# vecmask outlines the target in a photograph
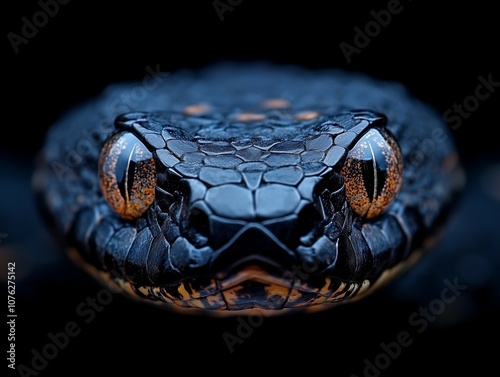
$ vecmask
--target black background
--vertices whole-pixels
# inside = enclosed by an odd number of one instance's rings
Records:
[[[354,46],[355,26],[363,29],[373,18],[371,11],[387,10],[388,2],[348,3],[298,2],[233,1],[233,7],[220,18],[212,1],[159,3],[145,0],[129,5],[122,2],[71,1],[61,6],[36,33],[15,49],[9,39],[9,32],[22,36],[24,17],[29,20],[42,9],[37,1],[9,2],[3,13],[3,132],[0,138],[2,176],[0,225],[2,270],[9,260],[17,262],[17,285],[16,364],[32,368],[33,350],[41,352],[51,341],[47,334],[61,332],[73,320],[80,331],[45,365],[38,364],[40,376],[111,374],[117,375],[136,369],[149,376],[187,373],[299,372],[335,376],[370,375],[365,363],[384,359],[380,343],[393,343],[404,330],[409,332],[413,341],[378,372],[382,375],[452,374],[471,366],[477,375],[496,365],[495,347],[499,333],[498,319],[500,303],[498,278],[491,271],[500,263],[492,255],[498,242],[499,188],[499,147],[493,133],[497,127],[498,87],[452,132],[469,175],[465,201],[444,238],[436,247],[442,256],[430,259],[400,281],[401,288],[383,290],[362,302],[305,317],[254,318],[254,328],[238,335],[239,318],[212,319],[178,315],[133,303],[116,294],[93,318],[79,315],[76,309],[89,298],[97,298],[102,288],[65,258],[44,231],[33,207],[29,183],[33,160],[48,127],[69,107],[94,95],[111,82],[145,77],[147,65],[169,73],[184,67],[196,68],[224,59],[263,59],[317,68],[332,67],[364,72],[382,78],[402,82],[417,96],[443,113],[475,93],[479,76],[499,82],[497,13],[492,5],[482,5],[478,2],[438,6],[429,2],[401,1],[398,14],[392,14],[390,22],[347,62],[339,46],[343,41]],[[444,279],[457,279],[470,287],[420,334],[407,318],[440,296]],[[242,339],[231,354],[223,336],[227,332]],[[484,281],[470,273],[459,274],[468,263],[479,272],[490,271]],[[449,268],[456,256],[469,256],[461,262],[462,269]],[[9,363],[2,357],[2,370]]]

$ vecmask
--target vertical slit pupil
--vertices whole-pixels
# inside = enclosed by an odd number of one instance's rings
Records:
[[[382,191],[385,186],[388,175],[389,170],[389,166],[386,155],[390,151],[389,146],[387,142],[382,135],[378,134],[375,141],[372,146],[374,153],[375,162],[377,167],[376,172],[377,177],[378,187],[376,187],[376,196],[378,197],[382,195]],[[384,148],[380,147],[379,144],[383,141]]]
[[[369,199],[371,203],[374,199],[374,195],[375,189],[375,182],[374,172],[375,166],[374,161],[372,159],[363,161],[362,168],[363,182]]]
[[[117,161],[115,172],[116,177],[121,196],[128,202],[130,196],[134,181],[135,170],[136,164],[136,149],[134,144],[127,143],[126,148],[122,152],[119,157]]]

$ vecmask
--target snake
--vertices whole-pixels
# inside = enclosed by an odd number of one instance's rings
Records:
[[[32,182],[38,206],[48,228],[73,261],[110,288],[133,299],[182,313],[211,315],[307,313],[357,301],[391,281],[420,259],[442,232],[465,179],[451,132],[438,111],[399,82],[335,68],[313,68],[265,62],[223,62],[202,68],[187,68],[147,75],[143,79],[111,83],[98,94],[68,109],[48,130],[37,158]]]

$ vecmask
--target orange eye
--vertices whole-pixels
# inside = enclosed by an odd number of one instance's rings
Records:
[[[403,157],[400,149],[394,137],[386,129],[371,129],[361,138],[349,152],[341,172],[345,180],[346,196],[352,208],[361,218],[368,219],[379,215],[388,207],[397,194],[401,186],[403,173]]]
[[[99,184],[106,201],[121,217],[128,220],[140,217],[154,201],[156,181],[156,169],[152,154],[139,139],[129,132],[123,132],[114,135],[106,141],[101,151],[98,164]]]

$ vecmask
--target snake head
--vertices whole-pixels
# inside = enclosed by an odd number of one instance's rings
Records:
[[[313,73],[303,70],[254,67],[217,66],[207,70],[202,76],[178,73],[151,91],[125,114],[116,114],[116,100],[137,88],[124,83],[109,88],[98,98],[72,111],[50,130],[34,180],[43,210],[80,262],[107,283],[115,282],[133,297],[170,308],[199,313],[241,314],[253,310],[266,310],[270,314],[322,309],[356,300],[381,285],[415,260],[448,213],[448,209],[462,184],[462,172],[451,137],[438,114],[409,94],[402,86],[344,72]]]
[[[373,243],[373,233],[384,239],[390,225],[378,225],[376,220],[390,207],[401,186],[403,161],[402,153],[394,137],[386,127],[387,120],[383,115],[368,111],[348,110],[340,113],[280,124],[253,118],[216,123],[216,119],[202,118],[170,113],[134,113],[121,115],[116,121],[116,130],[104,145],[99,158],[100,187],[106,200],[122,220],[136,225],[137,234],[125,241],[121,248],[128,251],[118,276],[134,283],[134,289],[141,297],[176,303],[181,306],[201,306],[205,308],[238,310],[255,308],[274,309],[311,306],[324,301],[335,302],[345,300],[369,288],[383,270],[395,264],[404,250],[395,250],[392,242]],[[224,135],[231,130],[244,137],[225,136],[214,139],[204,133],[203,121],[212,123],[210,132]],[[107,267],[116,270],[118,266],[112,261]]]

